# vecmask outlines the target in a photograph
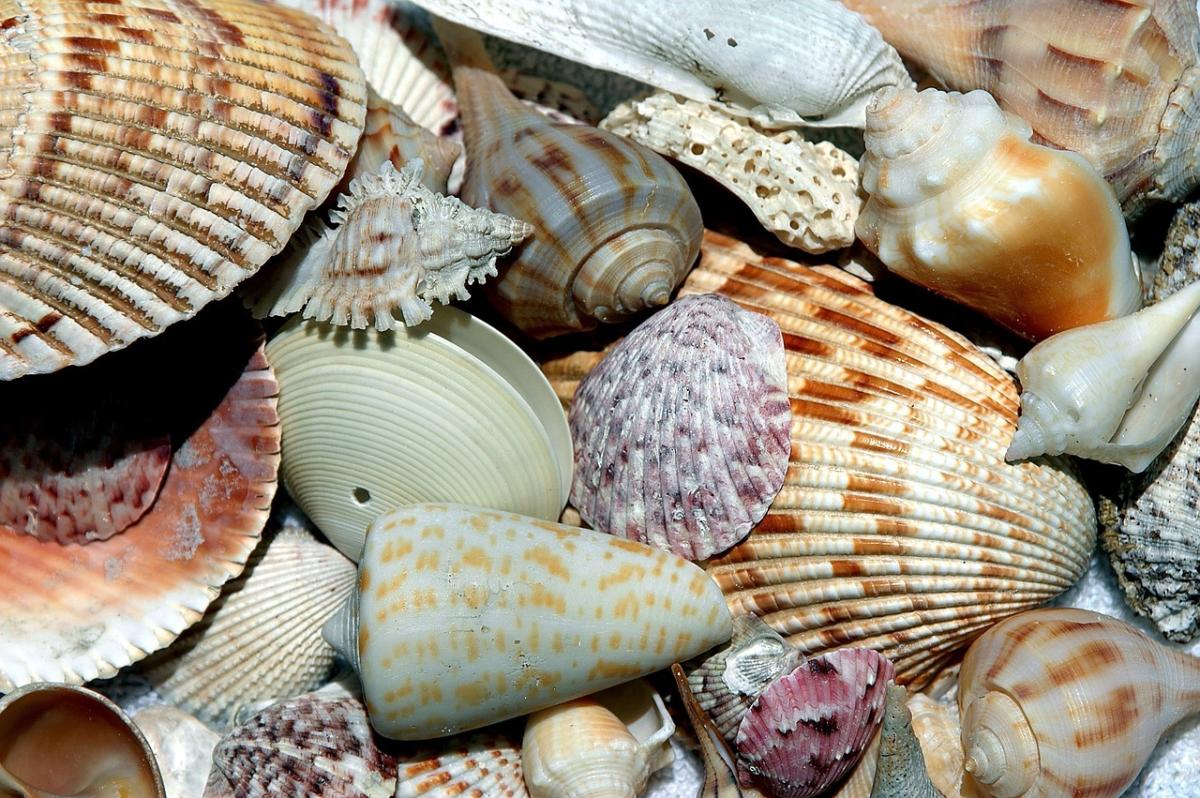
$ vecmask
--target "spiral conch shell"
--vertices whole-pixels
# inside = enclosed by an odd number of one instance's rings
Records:
[[[1007,456],[1012,461],[1044,453],[1066,453],[1121,465],[1135,472],[1142,472],[1168,446],[1189,419],[1200,395],[1200,281],[1196,282],[1162,302],[1130,316],[1061,333],[1035,346],[1021,361],[1017,370],[1023,386],[1021,419]]]
[[[1035,141],[1079,153],[1109,180],[1122,204],[1133,210],[1150,199],[1181,200],[1200,180],[1194,148],[1200,116],[1195,97],[1200,51],[1196,5],[1188,0],[1125,0],[1116,3],[1087,0],[903,0],[844,0],[847,6],[863,14],[904,55],[944,84],[958,90],[985,89],[1006,109],[1031,123]]]
[[[865,155],[861,164],[863,187],[870,195],[855,227],[860,238],[893,272],[974,308],[1029,339],[1038,340],[1069,328],[1122,316],[1140,307],[1141,289],[1121,211],[1106,183],[1080,156],[1029,143],[1029,126],[1002,111],[984,91],[964,95],[928,89],[921,92],[886,90],[877,94],[868,110]]]
[[[659,155],[621,137],[586,126],[556,123],[525,107],[511,95],[495,73],[476,33],[443,21],[437,30],[451,55],[462,112],[468,164],[462,195],[467,204],[504,213],[534,225],[534,235],[513,257],[499,277],[488,285],[499,311],[528,335],[540,338],[589,328],[601,321],[615,321],[651,307],[665,304],[696,258],[702,233],[700,211],[683,177]]]
[[[1012,617],[987,631],[968,651],[960,675],[958,701],[963,720],[962,733],[967,769],[981,795],[1004,798],[1072,798],[1082,795],[1111,798],[1121,795],[1141,770],[1163,733],[1176,722],[1200,710],[1200,661],[1156,642],[1128,624],[1094,612],[1061,608],[1037,610]]]

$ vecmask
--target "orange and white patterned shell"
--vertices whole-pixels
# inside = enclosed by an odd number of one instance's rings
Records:
[[[530,798],[523,777],[521,742],[499,727],[431,743],[401,758],[398,764],[398,781],[394,798]]]
[[[600,533],[515,515],[452,505],[425,504],[405,507],[381,516],[371,525],[360,565],[357,649],[360,675],[373,727],[387,737],[419,740],[450,735],[548,707],[642,676],[693,656],[729,638],[732,624],[719,591],[702,569],[667,552]]]
[[[261,0],[120,0],[97,6],[65,0],[0,1],[0,234],[0,380],[83,364],[191,316],[208,303],[226,295],[285,245],[307,211],[321,204],[342,176],[363,127],[366,97],[362,72],[346,42],[308,16]]]

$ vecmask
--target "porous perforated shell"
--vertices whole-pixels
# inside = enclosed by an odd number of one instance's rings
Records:
[[[275,405],[277,386],[259,344],[261,331],[248,317],[227,303],[157,338],[111,358],[137,360],[145,381],[124,386],[91,383],[92,367],[40,378],[58,381],[80,398],[102,389],[152,411],[163,411],[176,447],[165,480],[151,509],[138,521],[111,539],[70,547],[8,532],[0,533],[0,692],[37,680],[76,683],[114,676],[117,670],[169,645],[180,633],[200,619],[225,582],[237,576],[259,539],[275,489],[279,454],[279,431]]]
[[[363,76],[348,45],[324,26],[294,11],[256,0],[124,0],[99,7],[64,0],[8,1],[0,9],[0,160],[0,380],[82,364],[160,331],[226,294],[283,247],[308,210],[320,204],[340,178],[354,150],[366,114]]]

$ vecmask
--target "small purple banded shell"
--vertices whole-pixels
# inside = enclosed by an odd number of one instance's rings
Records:
[[[866,750],[881,723],[885,707],[887,683],[894,677],[894,668],[886,658],[869,649],[840,649],[815,658],[771,684],[751,707],[742,721],[737,737],[739,777],[746,783],[761,783],[774,798],[812,798],[826,791],[850,772]]]
[[[713,294],[681,298],[652,317],[622,341],[580,384],[569,413],[575,452],[575,473],[570,502],[592,528],[666,549],[691,560],[703,560],[740,542],[764,515],[783,484],[789,458],[791,417],[783,343],[778,324],[765,316],[742,309],[727,298]]]

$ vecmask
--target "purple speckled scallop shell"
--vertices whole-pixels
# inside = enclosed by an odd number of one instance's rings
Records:
[[[782,337],[777,324],[765,316],[742,309],[727,298],[712,294],[682,298],[653,316],[622,341],[580,384],[569,414],[575,450],[575,475],[570,500],[588,524],[599,530],[666,549],[692,560],[704,559],[741,541],[764,515],[783,484],[789,456],[791,419]]]
[[[857,764],[880,725],[885,708],[887,683],[894,677],[894,668],[886,658],[869,649],[842,649],[817,657],[773,682],[754,703],[743,719],[737,737],[739,777],[746,783],[760,783],[774,798],[810,798],[822,794],[843,778]]]

